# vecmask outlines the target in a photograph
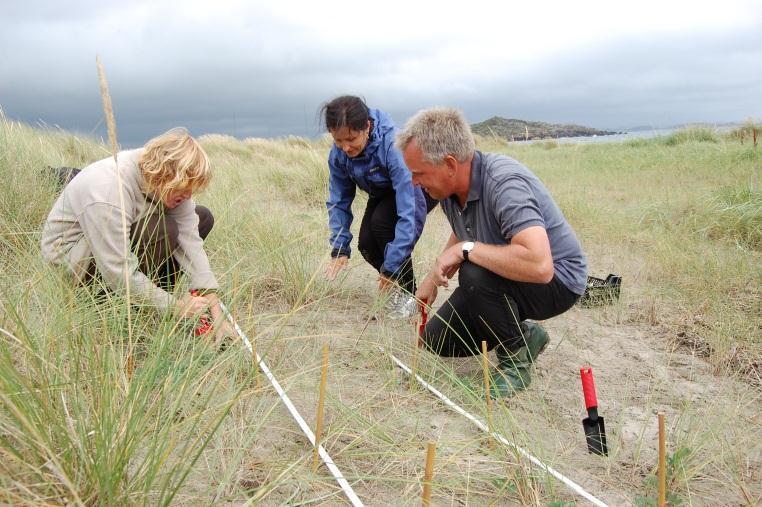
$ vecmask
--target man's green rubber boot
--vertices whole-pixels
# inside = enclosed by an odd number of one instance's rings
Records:
[[[526,344],[513,352],[507,351],[499,345],[496,350],[498,362],[496,371],[492,376],[490,389],[492,398],[505,398],[510,397],[523,390],[530,385],[531,381],[530,369],[540,354],[545,350],[549,342],[549,335],[541,325],[526,320],[522,325],[523,336],[522,340]]]

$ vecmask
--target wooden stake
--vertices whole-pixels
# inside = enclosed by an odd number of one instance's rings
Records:
[[[755,148],[757,147],[757,136],[758,132],[756,127],[755,126],[752,130],[753,142],[754,149]]]
[[[659,411],[658,416],[659,436],[658,481],[659,485],[658,494],[658,507],[664,507],[666,504],[666,455],[665,428],[664,413]]]
[[[321,381],[319,392],[319,396],[317,412],[317,420],[315,434],[315,443],[313,453],[312,471],[316,473],[319,462],[319,451],[323,422],[323,417],[326,385],[327,379],[329,349],[327,343],[323,345]]]
[[[257,339],[256,330],[254,324],[252,324],[252,331],[253,335],[250,341],[251,349],[250,351],[254,370],[255,384],[255,390],[259,390],[261,386],[260,374],[259,373],[260,367],[259,362],[257,358]],[[251,322],[252,316],[252,309],[250,305],[247,308],[247,321]]]
[[[414,335],[416,342],[416,346],[413,352],[413,355],[411,363],[411,373],[409,386],[412,391],[416,385],[417,387],[417,381],[415,377],[417,373],[417,365],[419,350],[421,346],[420,340],[419,329],[419,323],[420,315],[416,320],[414,327]]]
[[[485,393],[487,404],[487,422],[489,437],[489,444],[491,449],[494,445],[494,441],[491,435],[493,430],[492,421],[492,402],[490,390],[490,379],[488,365],[488,361],[487,342],[482,340],[481,344],[482,350],[484,384],[485,386]]]
[[[425,465],[424,480],[421,507],[429,507],[430,503],[432,486],[433,471],[436,449],[436,441],[429,441],[427,445],[427,451]]]
[[[251,341],[252,350],[251,353],[254,371],[255,381],[255,390],[259,390],[260,386],[259,365],[257,360],[256,343],[256,335]]]

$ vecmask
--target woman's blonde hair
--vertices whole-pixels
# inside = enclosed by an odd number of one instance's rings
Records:
[[[211,171],[208,156],[200,145],[189,133],[185,128],[179,127],[170,130],[148,141],[141,156],[138,164],[145,182],[145,189],[147,193],[153,193],[159,197],[164,197],[171,191],[180,189],[195,192],[204,190],[211,181]]]

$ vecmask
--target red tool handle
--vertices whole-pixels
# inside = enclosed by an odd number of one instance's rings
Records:
[[[594,379],[592,369],[590,366],[580,368],[580,373],[582,384],[585,401],[586,409],[597,408],[597,402]]]
[[[210,332],[212,328],[212,324],[211,324],[206,316],[202,315],[199,319],[199,325],[194,331],[195,336],[200,336],[205,335]]]
[[[199,325],[194,330],[195,336],[201,336],[207,334],[212,329],[212,325],[206,314],[199,316]],[[199,291],[194,289],[190,291],[192,296],[197,297],[200,295]]]
[[[418,337],[417,344],[418,348],[423,348],[423,336],[425,328],[427,321],[427,312],[426,308],[427,300],[426,298],[420,300],[419,305],[419,309],[421,313],[421,321],[419,325],[418,332]]]

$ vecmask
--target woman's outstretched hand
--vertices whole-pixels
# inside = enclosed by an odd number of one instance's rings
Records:
[[[339,273],[347,266],[349,258],[346,256],[340,256],[331,259],[328,264],[325,270],[324,275],[325,279],[330,280],[334,280]]]

